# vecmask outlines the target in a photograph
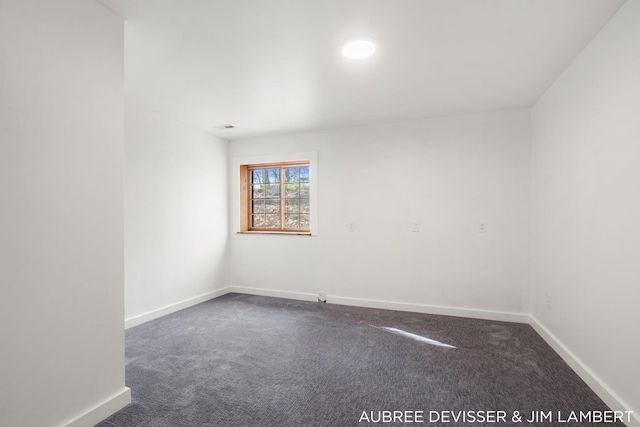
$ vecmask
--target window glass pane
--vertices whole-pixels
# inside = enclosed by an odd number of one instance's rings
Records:
[[[285,212],[288,213],[298,213],[299,210],[298,199],[285,199]]]
[[[309,184],[307,183],[301,183],[300,186],[300,197],[309,197]]]
[[[242,197],[248,197],[249,201],[246,214],[249,218],[249,229],[278,230],[309,230],[310,205],[309,196],[310,166],[294,166],[276,163],[272,166],[262,165],[256,165],[249,167],[248,173],[249,183],[248,194],[242,192]]]
[[[297,168],[286,168],[284,169],[285,173],[285,182],[293,182],[297,183],[299,179],[299,169]]]
[[[269,184],[265,185],[265,196],[268,198],[279,198],[280,196],[280,185],[278,184]]]
[[[299,189],[299,184],[295,184],[289,183],[284,185],[285,189],[285,198],[297,198],[299,193],[298,191]]]
[[[297,214],[285,214],[285,228],[294,229],[299,229],[299,215]]]
[[[268,213],[272,213],[276,214],[280,212],[280,200],[278,199],[266,199],[265,204],[265,212]]]
[[[299,169],[300,182],[309,182],[309,167],[305,167]]]
[[[251,222],[253,228],[264,228],[265,224],[265,215],[252,215]]]
[[[300,229],[309,229],[309,214],[301,214],[300,217]]]
[[[270,183],[272,184],[279,183],[280,181],[280,170],[281,169],[278,168],[274,169],[266,169],[265,171],[265,175],[266,183]]]
[[[265,223],[264,228],[280,228],[280,215],[266,214],[268,215],[264,215],[265,217]]]
[[[303,198],[305,199],[300,199],[300,212],[303,213],[309,213],[310,211],[309,199],[307,198]]]
[[[265,203],[264,199],[259,199],[257,200],[253,200],[252,203],[252,213],[265,213]]]
[[[253,170],[252,173],[252,183],[264,183],[264,170]]]
[[[265,196],[264,185],[260,184],[258,184],[252,186],[252,193],[251,197],[254,198],[261,198]]]

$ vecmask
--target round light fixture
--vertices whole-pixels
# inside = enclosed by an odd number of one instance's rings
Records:
[[[361,59],[366,58],[370,56],[374,53],[376,49],[375,45],[373,41],[368,39],[357,39],[346,43],[342,48],[342,52],[345,57],[352,59]]]

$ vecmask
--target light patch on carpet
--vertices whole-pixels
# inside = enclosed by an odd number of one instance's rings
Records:
[[[419,342],[423,342],[431,345],[443,347],[448,348],[456,348],[456,347],[445,343],[422,336],[401,330],[396,328],[388,327],[381,327],[381,329],[415,340]]]

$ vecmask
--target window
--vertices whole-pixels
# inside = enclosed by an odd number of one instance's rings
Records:
[[[308,161],[246,165],[240,166],[241,181],[241,231],[292,233],[310,233],[310,166]]]

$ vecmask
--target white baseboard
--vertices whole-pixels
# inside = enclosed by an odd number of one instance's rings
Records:
[[[365,299],[330,296],[326,302],[336,304],[363,307],[382,309],[440,315],[470,318],[486,320],[501,321],[519,323],[528,323],[528,315],[521,313],[515,313],[494,311],[471,309],[457,308],[442,306],[434,306],[421,304]]]
[[[594,373],[574,354],[533,316],[529,316],[529,323],[536,331],[562,358],[595,393],[614,411],[630,411],[629,406]],[[626,422],[627,427],[640,427],[640,414],[633,412],[630,422]]]
[[[442,315],[519,323],[529,323],[529,315],[522,313],[513,313],[481,310],[467,309],[398,302],[345,297],[329,295],[327,299],[327,303],[333,304],[372,308],[402,311]],[[231,286],[226,288],[229,292],[294,299],[308,301],[317,301],[317,294],[293,292],[265,289]]]
[[[306,301],[317,301],[317,295],[309,293],[293,292],[267,289],[244,287],[230,286],[227,288],[227,293],[236,293],[263,296],[282,298]]]
[[[213,291],[194,297],[166,306],[138,315],[125,319],[125,329],[127,329],[175,312],[221,296],[229,292],[228,287]]]
[[[113,396],[85,413],[66,425],[66,427],[92,427],[126,406],[131,403],[131,390],[126,386],[121,392]]]

